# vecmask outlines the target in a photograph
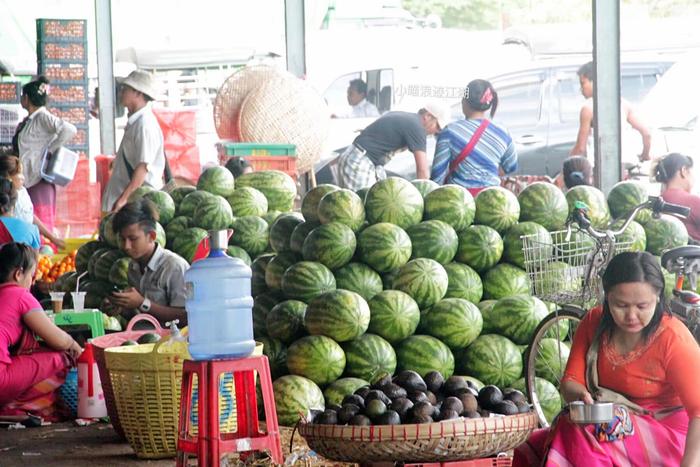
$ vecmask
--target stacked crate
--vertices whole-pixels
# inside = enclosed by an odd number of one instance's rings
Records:
[[[21,83],[17,81],[0,81],[0,146],[10,146],[17,126],[20,120],[20,116],[23,112],[20,107]]]

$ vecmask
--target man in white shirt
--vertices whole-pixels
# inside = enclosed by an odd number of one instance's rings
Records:
[[[355,79],[350,81],[347,93],[347,100],[350,107],[348,111],[338,115],[333,116],[337,118],[355,118],[378,117],[380,115],[377,107],[366,99],[367,91],[367,84],[361,79]]]
[[[128,111],[128,119],[124,134],[115,160],[111,177],[103,196],[102,207],[103,212],[116,211],[126,204],[130,194],[144,184],[156,190],[162,189],[165,161],[163,135],[159,125],[151,109],[150,103],[156,94],[152,75],[144,71],[136,70],[121,82],[120,101]]]

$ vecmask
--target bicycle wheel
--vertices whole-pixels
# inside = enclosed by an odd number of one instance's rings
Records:
[[[531,343],[528,347],[525,356],[525,365],[524,372],[527,395],[538,417],[541,427],[548,427],[551,420],[562,406],[558,406],[551,389],[547,391],[553,385],[556,389],[558,394],[560,380],[564,372],[570,346],[576,329],[585,313],[583,309],[568,305],[560,308],[543,319],[536,329]]]

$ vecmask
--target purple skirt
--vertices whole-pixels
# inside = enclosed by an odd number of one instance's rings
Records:
[[[55,185],[42,179],[38,184],[26,189],[33,203],[35,215],[39,218],[49,231],[53,231],[55,225],[56,207],[56,189]]]

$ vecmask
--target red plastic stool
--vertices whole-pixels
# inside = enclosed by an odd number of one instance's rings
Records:
[[[277,464],[283,464],[283,458],[271,378],[267,356],[253,356],[241,359],[198,361],[185,360],[183,367],[183,372],[178,437],[177,467],[184,467],[188,465],[188,454],[197,454],[199,467],[219,467],[221,453],[269,450],[272,460]],[[219,420],[219,379],[222,373],[233,373],[234,378],[237,418],[237,431],[233,433],[220,433]],[[198,376],[199,393],[198,410],[198,434],[194,437],[189,435],[189,427],[193,374]],[[259,374],[265,410],[267,433],[259,432],[255,376],[256,370]]]

